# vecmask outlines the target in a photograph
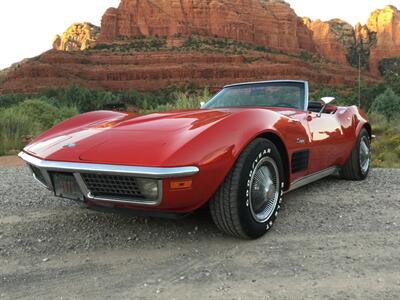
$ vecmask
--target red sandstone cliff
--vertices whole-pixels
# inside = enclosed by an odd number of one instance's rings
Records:
[[[43,88],[65,86],[74,81],[86,87],[120,90],[136,89],[146,91],[173,84],[182,85],[193,82],[201,86],[219,87],[232,82],[280,78],[303,79],[326,84],[352,84],[357,77],[358,56],[362,58],[365,70],[370,66],[372,74],[365,72],[364,77],[368,82],[378,79],[378,63],[383,58],[400,56],[400,12],[392,6],[373,12],[365,26],[359,24],[354,28],[346,22],[336,19],[326,22],[299,18],[286,2],[277,0],[122,0],[119,7],[108,9],[102,19],[101,30],[86,23],[72,25],[63,35],[55,40],[54,49],[36,58],[19,63],[0,74],[0,93],[19,92],[33,92]],[[199,36],[200,40],[222,38],[254,45],[240,51],[218,48],[182,47],[189,36]],[[153,36],[168,37],[165,44],[157,49],[132,46],[141,36]],[[318,59],[318,54],[327,61]]]
[[[343,65],[350,64],[354,66],[358,66],[358,56],[361,56],[363,67],[368,68],[373,75],[380,76],[378,66],[380,61],[385,58],[400,57],[400,11],[393,6],[386,6],[385,8],[372,12],[368,20],[366,25],[357,24],[354,29],[349,23],[336,19],[327,22],[323,22],[319,20],[312,22],[309,18],[304,18],[304,22],[309,29],[313,32],[313,39],[318,52],[324,57],[332,61],[335,61]]]
[[[313,33],[313,40],[315,44],[317,50],[320,55],[325,58],[331,61],[336,62],[342,65],[347,66],[349,65],[347,58],[347,53],[348,51],[346,45],[340,39],[338,34],[338,30],[335,30],[335,25],[341,21],[337,20],[333,20],[329,22],[323,22],[320,20],[312,21],[308,18],[304,18],[304,22],[307,26]],[[352,25],[348,25],[346,22],[346,25],[350,26]]]
[[[315,83],[331,85],[353,84],[357,76],[357,69],[333,64],[314,64],[292,56],[259,52],[250,52],[244,55],[217,53],[206,53],[193,51],[175,53],[167,50],[155,52],[138,52],[125,54],[94,51],[89,55],[84,52],[69,52],[52,50],[43,54],[34,62],[23,63],[15,68],[0,85],[0,93],[27,92],[34,92],[41,89],[67,86],[73,82],[89,88],[98,88],[115,91],[132,90],[149,91],[172,85],[184,86],[194,82],[200,87],[209,87],[213,90],[230,83],[257,80],[270,80],[279,78],[292,79],[305,79]],[[375,81],[373,77],[366,75],[364,80]]]
[[[369,31],[376,34],[376,45],[371,49],[370,60],[370,69],[375,74],[379,74],[378,65],[379,61],[385,58],[400,57],[400,11],[393,6],[387,6],[383,9],[374,11],[369,18],[366,25]]]
[[[145,1],[141,0],[122,0],[118,8],[111,8],[107,10],[102,19],[101,34],[101,40],[111,42],[121,37],[152,36],[196,35],[226,38],[274,48],[287,52],[297,52],[301,50],[314,51],[315,49],[312,39],[312,34],[286,2],[278,0],[175,0],[168,1],[158,0]]]

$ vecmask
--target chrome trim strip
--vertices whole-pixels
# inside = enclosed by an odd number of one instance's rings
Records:
[[[308,110],[309,96],[309,86],[308,81],[300,80],[272,80],[268,81],[263,81],[247,82],[232,84],[224,86],[224,88],[227,88],[241,86],[257,84],[277,83],[300,83],[304,84],[305,93],[304,98],[304,106],[303,110],[306,111]],[[215,98],[215,95],[213,98],[209,100],[209,102]]]
[[[82,194],[86,196],[86,194],[87,196],[90,192],[87,187],[83,180],[83,179],[80,173],[73,173],[73,175],[75,178],[79,187],[80,187]]]
[[[24,152],[20,152],[18,156],[25,161],[37,167],[46,169],[46,171],[57,171],[83,172],[120,175],[132,175],[147,178],[169,178],[190,176],[199,173],[199,168],[191,166],[185,167],[168,167],[163,168],[159,167],[149,167],[131,166],[117,165],[103,164],[81,163],[62,162],[41,160]]]
[[[49,180],[48,173],[45,171],[41,169],[39,169],[39,170],[44,178],[47,184],[47,185],[43,183],[43,182],[38,179],[35,173],[32,168],[31,164],[28,164],[28,167],[31,172],[34,179],[43,187],[49,190],[53,189],[52,188],[51,180]]]
[[[224,86],[224,88],[227,88],[236,86],[247,85],[255,84],[272,83],[307,83],[307,81],[301,80],[269,80],[265,81],[262,81],[246,82],[231,84]]]
[[[311,183],[319,180],[333,174],[339,170],[339,167],[333,167],[326,169],[306,176],[296,180],[292,183],[291,182],[290,189],[285,193],[295,190]]]
[[[304,111],[308,112],[309,98],[309,85],[307,81],[304,81],[305,89],[305,93],[304,98],[305,96],[304,103]]]
[[[35,173],[32,173],[32,175],[35,180],[36,181],[43,187],[49,190],[50,190],[50,188],[41,182],[37,177]]]

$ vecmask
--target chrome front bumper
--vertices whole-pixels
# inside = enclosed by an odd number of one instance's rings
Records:
[[[161,203],[163,194],[162,187],[162,179],[169,178],[185,177],[193,175],[199,172],[199,168],[190,166],[186,167],[173,167],[169,168],[153,167],[126,166],[120,165],[63,162],[42,160],[35,157],[24,152],[20,152],[18,156],[22,159],[29,165],[35,179],[42,185],[51,190],[55,189],[49,172],[60,172],[71,173],[75,178],[84,197],[90,200],[120,204],[132,204],[144,206],[156,206]],[[158,180],[158,199],[149,201],[142,199],[122,197],[113,197],[94,196],[85,183],[80,173],[89,173],[105,175],[130,176],[140,178],[150,178]],[[42,180],[39,179],[33,168],[40,172],[42,176]]]

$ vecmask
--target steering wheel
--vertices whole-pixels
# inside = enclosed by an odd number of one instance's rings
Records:
[[[298,109],[297,107],[291,104],[287,103],[280,103],[273,106],[278,107],[285,107],[289,108]]]

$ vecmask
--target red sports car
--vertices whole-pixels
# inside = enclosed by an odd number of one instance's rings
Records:
[[[371,158],[370,153],[371,127],[365,114],[358,107],[340,107],[329,105],[333,98],[323,98],[321,102],[309,102],[307,81],[265,81],[230,85],[225,87],[200,109],[141,115],[108,111],[96,111],[77,116],[54,127],[37,138],[20,153],[20,157],[27,162],[36,180],[60,197],[81,201],[93,208],[117,208],[130,209],[139,214],[158,216],[180,216],[193,212],[208,203],[214,223],[225,233],[244,238],[258,238],[270,229],[278,214],[285,193],[337,172],[345,179],[360,180],[365,179],[369,172]]]

